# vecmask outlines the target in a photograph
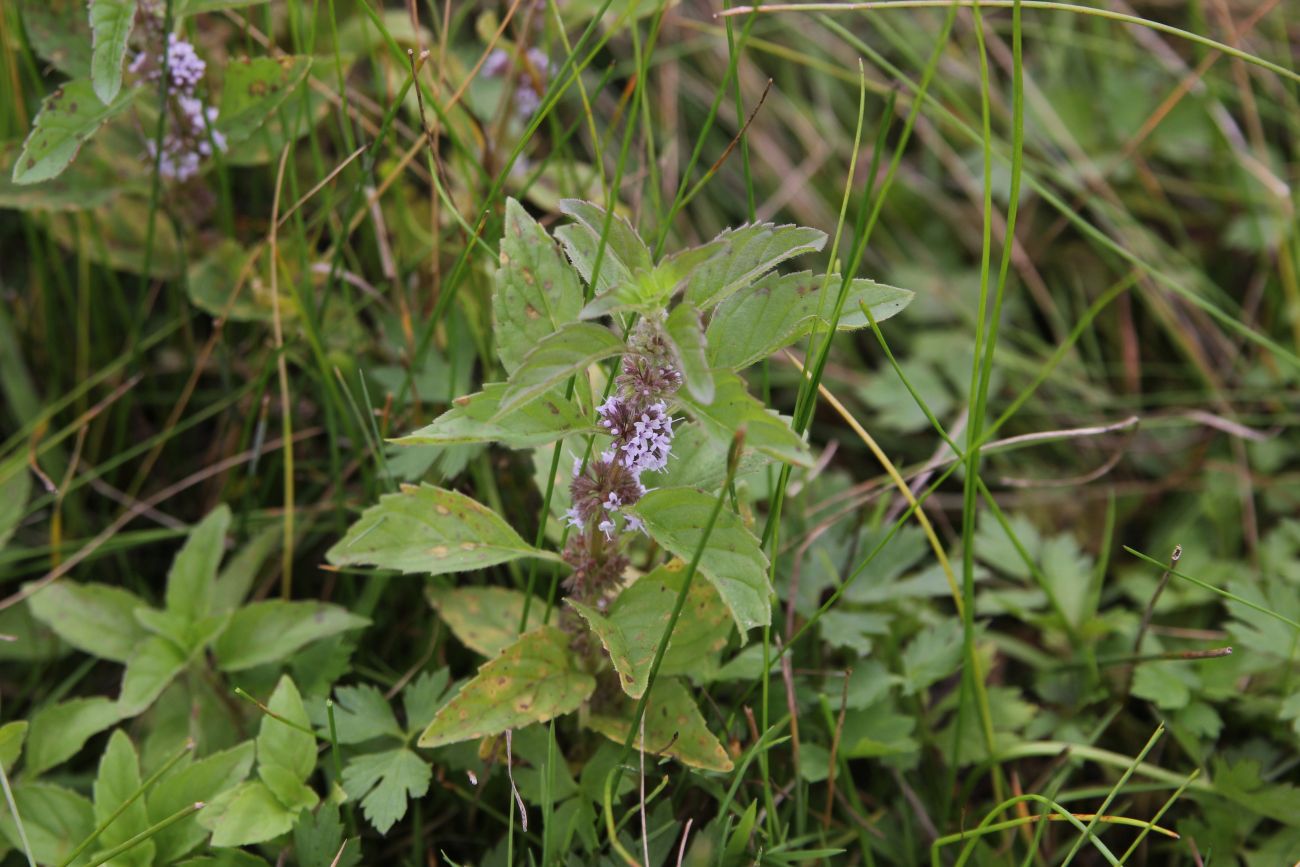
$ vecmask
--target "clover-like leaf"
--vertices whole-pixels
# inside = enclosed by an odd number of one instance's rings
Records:
[[[584,297],[577,275],[567,263],[546,231],[513,198],[507,200],[504,232],[500,249],[500,266],[494,278],[493,307],[496,350],[507,373],[513,373],[531,349],[541,340],[569,322],[576,321]]]
[[[494,422],[500,422],[511,413],[531,401],[540,397],[573,375],[583,371],[597,361],[622,353],[626,348],[623,340],[607,328],[589,322],[574,322],[566,325],[541,340],[523,359],[506,384]]]
[[[393,441],[403,445],[449,445],[485,442],[494,442],[513,448],[526,448],[550,443],[569,434],[588,430],[592,425],[581,415],[573,400],[566,401],[558,389],[547,393],[498,418],[507,385],[503,383],[484,384],[483,391],[456,399],[453,406],[430,424]]]
[[[711,244],[726,242],[726,251],[708,260],[692,271],[686,291],[686,300],[703,310],[707,310],[754,281],[780,263],[799,254],[821,250],[827,239],[826,234],[817,229],[788,225],[777,226],[769,223],[747,225],[724,231]]]
[[[621,592],[606,615],[571,599],[567,602],[579,613],[602,642],[619,676],[620,684],[628,695],[637,699],[644,693],[654,655],[665,630],[685,575],[685,564],[676,560],[643,576]],[[730,633],[729,614],[716,589],[706,580],[697,580],[692,583],[660,668],[661,675],[688,673],[698,670],[706,656],[722,649]]]
[[[639,731],[633,745],[650,753],[669,755],[692,767],[723,772],[731,771],[734,766],[722,745],[708,728],[687,687],[676,678],[661,678],[652,686],[644,717],[644,743]],[[624,697],[615,707],[594,712],[586,722],[589,727],[618,743],[626,743],[636,702]]]
[[[430,586],[426,592],[430,603],[460,641],[471,649],[489,658],[495,656],[518,639],[520,623],[527,598],[524,593],[507,588],[490,586],[443,589]],[[542,600],[534,598],[530,606],[527,630],[541,624],[545,605]]]
[[[93,42],[91,65],[91,76],[96,94],[105,105],[111,104],[120,91],[122,80],[122,67],[136,14],[136,0],[91,0],[89,16]]]
[[[783,462],[805,466],[812,462],[807,446],[786,421],[748,393],[743,380],[733,372],[725,370],[714,370],[713,375],[715,389],[713,400],[707,403],[698,400],[690,392],[679,392],[678,399],[712,436],[724,443],[730,443],[739,427],[746,427],[745,446],[759,451]]]
[[[708,329],[708,355],[713,366],[732,369],[744,368],[793,343],[808,333],[819,320],[829,325],[841,283],[838,274],[830,277],[807,272],[785,275],[768,275],[747,289],[739,291],[721,303],[713,313]],[[913,298],[913,292],[861,278],[850,281],[837,326],[839,330],[857,329],[870,325],[860,306],[865,303],[877,321],[888,319],[904,309]]]
[[[713,585],[741,631],[742,642],[748,629],[770,623],[771,609],[769,597],[772,591],[767,579],[768,561],[757,540],[744,526],[739,516],[728,509],[722,509],[705,543],[698,569]],[[714,505],[714,497],[693,487],[651,489],[632,509],[657,543],[687,562],[693,557],[704,536],[704,529]]]
[[[366,510],[343,538],[326,553],[329,562],[336,565],[370,565],[412,573],[440,574],[478,569],[515,559],[529,557],[558,560],[558,555],[531,547],[496,513],[465,495],[425,484],[418,486],[404,486],[400,492],[381,496],[379,503]]]
[[[419,747],[431,748],[496,734],[536,722],[543,722],[577,709],[595,690],[595,680],[587,673],[576,668],[567,633],[553,626],[541,626],[523,635],[513,644],[481,667],[475,677],[463,686],[458,694],[443,706],[419,738]]]
[[[123,91],[107,106],[100,100],[90,79],[76,79],[66,83],[54,91],[44,102],[33,123],[33,127],[13,168],[12,180],[18,184],[30,184],[54,178],[71,163],[87,139],[96,132],[103,123],[128,107],[137,93],[136,88]]]

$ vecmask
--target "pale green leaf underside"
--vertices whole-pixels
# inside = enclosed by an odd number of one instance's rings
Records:
[[[801,272],[796,274],[767,276],[748,289],[737,293],[725,301],[715,310],[707,332],[709,358],[714,367],[740,369],[759,361],[808,334],[820,319],[822,329],[828,327],[841,285],[840,277]],[[912,300],[913,292],[860,278],[850,282],[838,324],[840,330],[858,329],[870,325],[860,306],[865,302],[876,321],[883,321],[902,311]]]
[[[91,66],[91,75],[95,92],[104,105],[111,104],[121,89],[123,64],[136,13],[136,0],[91,0],[89,14],[93,44]]]
[[[19,184],[30,184],[55,178],[71,163],[84,143],[107,120],[127,108],[137,93],[135,88],[122,91],[110,105],[102,104],[90,79],[77,79],[65,83],[45,100],[33,123],[33,127],[14,166],[12,180]]]
[[[507,386],[504,382],[484,384],[483,391],[457,399],[452,407],[428,425],[393,441],[403,445],[449,445],[485,442],[495,442],[513,448],[526,448],[550,443],[571,433],[585,431],[591,427],[572,401],[565,401],[558,389],[497,418]]]
[[[731,371],[718,369],[713,372],[715,390],[714,399],[705,405],[688,392],[679,392],[677,397],[685,407],[713,437],[729,444],[736,431],[743,425],[746,429],[745,448],[755,449],[783,462],[805,466],[812,462],[807,446],[786,421],[749,394],[742,379]]]
[[[733,769],[733,763],[720,742],[710,731],[687,687],[678,679],[665,678],[657,680],[651,691],[644,718],[644,744],[639,731],[633,745],[650,752],[672,756],[688,766],[727,773]],[[614,710],[592,714],[587,723],[592,729],[621,744],[627,741],[635,704],[630,698],[624,698]]]
[[[419,739],[419,747],[430,748],[501,733],[537,722],[543,722],[577,709],[595,690],[595,680],[588,674],[574,668],[568,634],[552,626],[541,626],[521,636],[518,641],[482,666],[477,674],[438,713]]]
[[[714,586],[741,631],[743,641],[745,630],[770,623],[770,587],[767,577],[768,561],[757,540],[744,526],[737,514],[725,508],[720,511],[701,556],[699,570]],[[650,535],[672,554],[689,562],[699,547],[706,523],[714,505],[714,497],[692,487],[651,489],[632,509],[643,520]]]
[[[424,484],[419,486],[406,486],[398,493],[384,495],[355,522],[343,539],[327,552],[327,559],[334,565],[370,565],[411,573],[443,574],[477,569],[524,557],[558,559],[556,555],[531,547],[496,513],[465,495]]]
[[[607,328],[588,322],[574,322],[566,325],[554,333],[544,338],[525,356],[506,384],[494,422],[501,421],[514,411],[558,386],[571,376],[580,373],[597,361],[622,353],[625,348],[624,342]]]
[[[446,590],[430,586],[426,593],[432,606],[460,641],[475,652],[487,657],[493,657],[517,640],[526,597],[524,593],[503,587],[465,587]],[[528,630],[541,624],[545,606],[542,600],[535,598],[529,608]]]

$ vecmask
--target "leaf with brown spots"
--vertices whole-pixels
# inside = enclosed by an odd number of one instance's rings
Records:
[[[500,249],[500,266],[495,276],[493,297],[494,333],[497,352],[507,373],[513,373],[537,343],[566,324],[576,320],[583,300],[583,292],[574,269],[567,263],[546,231],[513,198],[507,200],[504,232]]]
[[[426,592],[429,602],[460,641],[468,647],[486,657],[494,657],[518,638],[526,595],[518,591],[501,587],[469,587],[445,589],[430,586]],[[535,598],[529,608],[528,629],[541,624],[545,606],[544,601]]]
[[[657,679],[651,690],[644,717],[644,749],[650,754],[672,756],[688,766],[727,773],[735,767],[722,745],[710,731],[687,687],[678,678]],[[621,745],[627,740],[635,705],[631,699],[624,698],[617,706],[592,713],[586,724],[591,728]],[[634,744],[638,749],[643,746],[639,732]]]
[[[483,391],[457,399],[452,408],[424,427],[396,440],[399,445],[448,445],[484,442],[496,442],[512,448],[524,448],[548,444],[569,434],[588,431],[594,427],[583,416],[573,401],[564,399],[559,389],[553,390],[496,420],[507,385],[503,383],[484,384]]]
[[[311,56],[292,55],[275,58],[265,57],[234,59],[227,65],[220,109],[216,127],[224,135],[231,146],[247,138],[261,126],[285,101],[305,79],[312,64]]]
[[[616,598],[607,616],[586,605],[569,600],[569,604],[579,613],[602,642],[619,676],[620,685],[630,697],[639,698],[645,691],[652,662],[685,576],[685,566],[679,558],[639,578]],[[685,674],[701,670],[709,657],[724,648],[731,631],[728,611],[715,588],[706,580],[694,580],[661,665],[660,674]]]
[[[409,573],[442,574],[473,570],[524,557],[559,560],[558,555],[531,547],[496,513],[463,494],[425,484],[418,486],[404,486],[400,492],[384,495],[351,526],[346,535],[327,552],[327,561],[338,566],[369,565]]]
[[[90,79],[68,81],[45,100],[13,168],[12,178],[15,184],[31,184],[56,177],[74,160],[83,145],[105,121],[127,108],[138,92],[135,88],[124,91],[109,105],[104,105],[97,96]]]
[[[727,248],[722,254],[712,258],[693,270],[685,294],[686,300],[706,311],[739,290],[749,285],[782,262],[804,253],[820,251],[826,243],[826,233],[816,229],[791,225],[776,226],[770,223],[746,225],[724,231],[711,244],[726,242]]]
[[[595,690],[595,679],[574,667],[575,659],[569,647],[569,636],[558,628],[544,625],[526,633],[479,669],[478,673],[438,713],[417,741],[420,747],[431,748],[501,733],[537,722],[543,722],[577,709]]]
[[[840,277],[801,272],[787,275],[769,275],[748,289],[738,292],[717,307],[707,329],[709,359],[714,367],[740,369],[757,362],[806,335],[819,321],[823,330],[828,327],[841,286]],[[876,321],[883,321],[902,311],[912,300],[913,292],[859,277],[849,284],[837,330],[857,329],[870,325],[859,304],[866,303]]]

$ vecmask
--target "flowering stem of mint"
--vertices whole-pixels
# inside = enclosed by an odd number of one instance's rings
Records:
[[[633,745],[640,730],[640,722],[644,716],[651,692],[673,631],[685,604],[693,580],[734,478],[742,449],[745,432],[742,427],[735,435],[728,457],[726,478],[720,488],[713,507],[703,528],[702,535],[686,571],[669,618],[658,644],[650,667],[645,690],[637,703],[630,724],[629,732],[614,768],[612,786],[616,787]]]

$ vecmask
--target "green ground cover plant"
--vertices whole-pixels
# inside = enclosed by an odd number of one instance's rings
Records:
[[[361,0],[15,0],[0,7],[0,864],[9,865],[848,865],[1291,864],[1300,860],[1300,598],[1298,120],[1295,17],[1286,0],[1074,4],[1031,0],[906,0],[742,6],[722,0],[526,0],[384,3]]]

